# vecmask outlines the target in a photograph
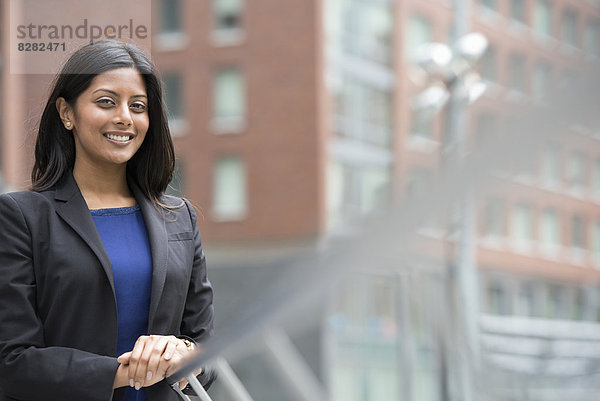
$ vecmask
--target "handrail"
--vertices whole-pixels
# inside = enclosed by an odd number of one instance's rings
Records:
[[[220,357],[214,361],[214,367],[218,373],[220,379],[232,396],[234,401],[254,401],[246,389],[228,363],[224,358]],[[192,374],[186,377],[192,388],[201,401],[212,401],[212,399],[204,389],[194,374]],[[175,392],[177,392],[183,401],[192,401],[189,395],[180,390],[178,382],[174,382],[171,386]]]
[[[186,377],[186,378],[198,397],[199,397],[201,401],[212,401],[211,397],[208,394],[196,377],[193,373]],[[171,386],[179,395],[184,401],[191,401],[190,397],[182,392],[179,388],[179,384],[174,382]]]

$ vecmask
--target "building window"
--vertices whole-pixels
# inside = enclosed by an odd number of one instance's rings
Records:
[[[533,13],[533,29],[539,33],[548,36],[552,36],[552,15],[551,6],[549,2],[545,0],[539,0],[535,2]]]
[[[236,30],[241,28],[242,22],[242,0],[213,0],[214,25],[216,30]]]
[[[331,379],[330,395],[332,400],[352,400],[356,394],[364,395],[364,399],[399,399],[400,389],[395,379],[400,373],[400,368],[393,351],[397,347],[395,337],[391,335],[395,330],[397,312],[394,311],[394,289],[388,285],[377,288],[369,285],[369,277],[352,277],[340,285],[335,294],[333,312],[326,326],[330,340],[328,344],[328,353],[331,363],[329,371]],[[371,352],[367,357],[364,351],[355,345],[357,336],[361,337],[368,336],[367,349],[377,349],[383,352]],[[369,366],[369,371],[351,362],[357,358]],[[379,280],[383,284],[389,284],[390,280]],[[379,311],[383,312],[384,316],[378,315]],[[391,314],[393,322],[387,317]],[[373,304],[380,301],[382,305]]]
[[[163,97],[165,102],[170,130],[173,137],[186,133],[187,126],[185,120],[185,114],[183,98],[184,97],[183,90],[184,87],[181,75],[177,73],[166,73],[163,77]]]
[[[519,290],[518,305],[518,313],[523,316],[533,317],[537,314],[536,307],[536,294],[534,285],[531,283],[525,283],[520,286]]]
[[[335,202],[339,220],[338,223],[351,223],[355,219],[370,213],[382,210],[388,201],[390,192],[391,172],[388,167],[364,166],[360,166],[339,163],[336,167],[336,176],[333,183],[337,188],[331,194],[335,197],[331,200]]]
[[[350,137],[363,141],[387,147],[391,146],[392,126],[392,114],[393,102],[391,92],[379,89],[366,82],[347,75],[343,77],[341,88],[336,98],[336,131],[343,136]]]
[[[342,171],[342,213],[346,221],[350,221],[360,215],[362,201],[361,197],[362,193],[360,189],[360,172],[358,167],[348,164],[344,164]]]
[[[369,88],[366,99],[368,107],[366,115],[364,117],[368,124],[367,130],[371,132],[370,137],[371,142],[387,147],[391,144],[393,112],[392,114],[393,102],[391,93],[387,91],[383,91],[376,88]],[[360,114],[365,114],[364,111]]]
[[[539,236],[540,241],[545,245],[554,246],[559,245],[561,241],[560,236],[561,231],[560,230],[559,217],[556,211],[551,209],[547,209],[542,213],[542,218],[540,223]]]
[[[214,80],[213,95],[213,120],[216,130],[221,131],[232,131],[237,132],[242,129],[242,126],[245,120],[246,107],[245,102],[245,96],[244,79],[242,74],[238,68],[226,68],[218,71]]]
[[[163,86],[164,94],[164,98],[168,114],[169,120],[175,120],[183,118],[182,101],[182,82],[181,75],[177,73],[167,73],[163,76],[164,88]]]
[[[214,169],[213,180],[213,211],[215,219],[220,220],[238,220],[245,217],[247,210],[247,199],[246,168],[244,162],[237,156],[230,155],[220,157],[217,161]]]
[[[564,287],[557,285],[551,285],[548,289],[547,307],[546,318],[566,318],[568,314],[567,311],[567,303],[565,289]]]
[[[348,224],[352,225],[354,220],[370,213],[381,211],[389,201],[391,174],[389,167],[365,166],[357,166],[336,161],[331,164],[328,172],[329,176],[328,197],[328,209],[330,213],[330,223],[332,227],[339,228]]]
[[[166,190],[166,194],[173,196],[180,197],[184,196],[184,175],[183,162],[177,159],[175,162],[175,167],[173,177]]]
[[[512,230],[514,238],[518,244],[528,245],[533,240],[533,215],[531,206],[523,204],[518,204],[515,209],[512,220]]]
[[[496,8],[496,1],[494,0],[481,0],[481,2],[482,6],[486,8],[491,10],[495,10]]]
[[[545,148],[542,154],[541,161],[541,181],[543,185],[548,186],[555,187],[561,182],[560,161],[559,150],[557,146],[553,146]]]
[[[393,57],[392,41],[393,35],[393,15],[390,4],[386,5],[381,3],[367,2],[353,2],[349,3],[342,14],[342,37],[343,49],[350,54],[386,65],[391,65]]]
[[[484,236],[499,237],[504,236],[505,202],[499,198],[490,198],[486,201],[484,213]]]
[[[508,86],[512,89],[519,92],[527,93],[526,89],[525,76],[525,57],[521,55],[516,54],[512,54],[509,59],[509,69]]]
[[[585,224],[582,216],[578,215],[572,215],[571,232],[571,245],[573,248],[586,249],[585,238]]]
[[[162,33],[176,33],[182,31],[181,26],[181,0],[161,0],[161,15],[160,13],[161,21],[160,28]]]
[[[413,15],[410,19],[408,25],[408,32],[405,32],[405,36],[407,41],[406,44],[407,55],[410,57],[414,57],[419,47],[426,43],[432,42],[433,38],[432,31],[432,26],[430,21],[424,17],[417,15]]]
[[[600,56],[600,22],[587,22],[584,38],[584,47],[585,51],[595,56]]]
[[[502,284],[498,282],[493,282],[488,285],[487,294],[488,292],[488,311],[490,314],[501,315],[506,315],[510,313],[510,309],[509,298],[507,292]]]
[[[526,23],[524,0],[511,0],[510,16],[514,20],[524,24]]]
[[[566,10],[562,16],[561,27],[561,39],[567,44],[576,47],[577,45],[577,14],[572,10]]]
[[[580,190],[584,189],[586,185],[586,162],[585,157],[581,152],[576,152],[572,154],[569,165],[568,176],[568,181],[572,189]]]
[[[388,205],[391,189],[391,171],[389,167],[369,166],[371,167],[363,167],[361,177],[361,184],[362,198],[361,212],[364,214],[380,211]]]
[[[371,59],[378,61],[386,65],[391,65],[393,52],[392,43],[393,34],[394,30],[393,15],[391,4],[387,6],[377,5],[374,4],[369,6],[365,16],[361,36],[367,37],[370,43],[369,46],[361,46],[361,53],[369,55]]]
[[[551,73],[550,67],[546,64],[537,64],[534,70],[532,86],[532,94],[535,100],[540,101],[547,101],[548,95],[549,95],[551,82],[550,83]]]
[[[571,315],[571,318],[575,320],[583,320],[586,316],[586,306],[587,304],[586,295],[583,289],[577,288],[575,290],[573,307]]]
[[[481,77],[489,81],[493,82],[497,80],[497,52],[494,46],[490,45],[480,61]]]

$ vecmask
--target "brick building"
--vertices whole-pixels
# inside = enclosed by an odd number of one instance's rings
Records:
[[[452,31],[453,6],[448,0],[291,0],[227,1],[153,0],[152,55],[162,74],[178,160],[177,175],[171,190],[189,197],[201,210],[200,230],[216,265],[234,265],[251,253],[312,247],[329,239],[353,233],[363,219],[391,199],[401,199],[439,171],[447,116],[444,110],[434,114],[415,108],[413,99],[425,88],[411,79],[415,73],[411,58],[420,44],[431,42],[453,43],[457,39]],[[478,199],[476,253],[482,319],[522,317],[531,321],[567,321],[581,324],[600,321],[600,126],[596,115],[573,126],[561,141],[539,145],[535,170],[502,178]],[[587,71],[597,71],[600,63],[600,3],[592,0],[469,0],[471,30],[485,34],[491,45],[477,68],[489,88],[467,111],[467,135],[473,143],[486,133],[510,130],[513,115],[544,100],[551,82]],[[364,356],[352,354],[351,328],[375,319],[376,334],[369,338],[371,348],[388,350],[369,369],[391,377],[399,376],[403,366],[396,356],[401,345],[395,300],[397,288],[385,275],[365,278],[351,292],[364,303],[342,299],[339,309],[346,323],[334,326],[333,362],[329,361],[333,399],[353,399],[351,393],[376,394],[376,380],[365,367],[347,368],[343,361]],[[31,149],[21,133],[33,131],[49,76],[11,76],[2,62],[1,171],[5,190],[25,186],[31,162]],[[419,369],[401,381],[389,380],[378,388],[414,399],[436,399],[443,392],[439,345],[431,337],[414,335]],[[428,251],[428,263],[406,267],[410,272],[431,271],[432,284],[415,279],[415,291],[432,298],[416,303],[414,315],[426,331],[434,331],[437,314],[422,310],[443,307],[435,294],[444,280],[445,247],[449,241],[442,230],[422,230],[419,237]],[[4,28],[2,58],[6,60],[7,32]],[[492,365],[500,359],[493,350],[489,352]],[[1,11],[6,28],[6,0]],[[518,358],[507,363],[514,367]]]

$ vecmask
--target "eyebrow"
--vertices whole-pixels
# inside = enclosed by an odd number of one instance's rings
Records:
[[[112,94],[118,97],[120,97],[120,95],[116,92],[115,91],[103,88],[101,88],[91,92],[94,93],[101,91],[107,92]],[[131,96],[134,98],[147,98],[147,96],[142,94],[138,94],[138,95]]]

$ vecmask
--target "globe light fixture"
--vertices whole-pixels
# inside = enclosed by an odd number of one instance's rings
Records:
[[[469,64],[473,65],[479,61],[487,49],[489,44],[487,38],[481,33],[474,32],[463,36],[456,43],[454,50],[454,57],[466,60]]]

